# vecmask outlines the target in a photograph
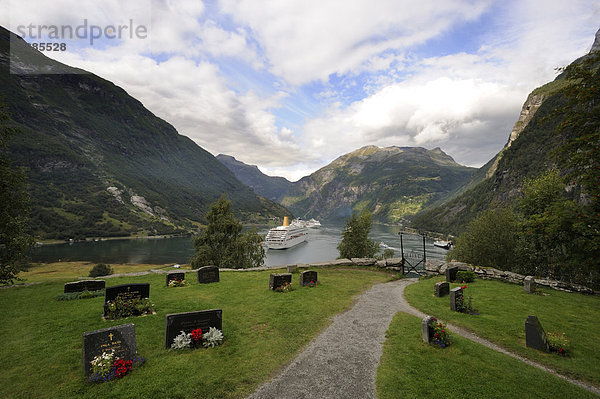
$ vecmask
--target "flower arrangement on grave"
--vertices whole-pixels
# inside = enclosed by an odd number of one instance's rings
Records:
[[[443,348],[449,347],[451,343],[450,334],[445,324],[437,322],[433,324],[433,337],[431,342]]]
[[[106,313],[105,317],[108,319],[115,319],[133,316],[137,316],[154,313],[154,306],[149,298],[141,298],[137,297],[129,298],[119,295],[112,301],[108,301],[106,305]]]
[[[182,330],[175,338],[171,346],[172,349],[182,349],[193,348],[202,346],[206,348],[213,347],[221,345],[224,337],[222,331],[214,327],[210,327],[208,332],[203,334],[201,329],[192,330],[189,334]]]
[[[570,351],[570,341],[564,333],[547,332],[546,335],[547,341],[549,345],[551,353],[552,351],[562,356],[568,356]]]
[[[307,283],[303,285],[311,288],[312,288],[316,286],[316,282],[312,280],[308,283]]]
[[[458,312],[466,313],[470,314],[475,312],[475,310],[472,305],[472,297],[470,294],[465,298],[464,293],[463,295],[456,298],[456,308]],[[465,285],[460,287],[463,291],[469,287]]]
[[[170,280],[168,286],[171,287],[183,287],[188,285],[185,279],[179,279],[175,278],[175,279]]]
[[[90,363],[92,368],[92,372],[88,379],[91,382],[104,382],[123,377],[133,370],[138,369],[141,365],[145,363],[145,358],[136,356],[133,360],[126,360],[116,357],[113,350],[110,352],[104,352],[100,355],[96,356]]]
[[[274,291],[279,292],[289,292],[293,290],[291,282],[287,282],[275,288],[274,287]]]

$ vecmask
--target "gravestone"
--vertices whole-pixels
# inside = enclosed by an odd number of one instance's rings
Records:
[[[136,283],[134,284],[126,284],[108,287],[107,287],[105,291],[104,312],[104,316],[106,316],[107,304],[109,301],[113,301],[119,296],[124,299],[145,298],[149,298],[150,283]]]
[[[177,280],[181,281],[185,280],[185,273],[183,272],[171,272],[166,274],[166,285],[169,286],[169,283],[173,280]]]
[[[432,340],[434,332],[433,326],[437,321],[438,320],[434,317],[430,316],[427,316],[422,319],[422,338],[424,343],[430,343]]]
[[[273,272],[270,276],[269,289],[273,290],[288,283],[292,283],[292,277],[291,273],[273,274]]]
[[[75,282],[69,282],[64,284],[64,293],[68,293],[88,291],[96,291],[100,290],[105,289],[105,280],[83,280]]]
[[[170,314],[166,314],[165,331],[165,348],[169,349],[171,346],[175,337],[179,335],[183,331],[188,334],[193,330],[200,328],[204,334],[208,332],[210,327],[213,327],[222,330],[222,309],[212,309],[208,310]]]
[[[457,306],[457,302],[460,302],[461,299],[463,299],[463,290],[461,287],[457,287],[451,290],[450,291],[450,309],[454,311],[460,312],[461,311],[460,306]]]
[[[82,359],[85,375],[88,376],[92,373],[92,368],[90,362],[97,356],[102,355],[103,352],[110,352],[114,350],[115,356],[124,360],[134,360],[137,351],[136,346],[135,325],[131,323],[83,333]]]
[[[435,284],[434,291],[434,295],[437,297],[442,297],[449,294],[450,291],[448,282],[439,282]]]
[[[311,280],[315,284],[319,283],[318,282],[317,277],[317,272],[315,271],[311,271],[307,270],[300,273],[300,286],[303,286],[311,283]]]
[[[535,286],[536,288],[535,278],[532,276],[526,276],[524,279],[524,292],[527,293],[535,293]]]
[[[459,270],[459,268],[455,266],[454,267],[450,267],[446,269],[446,281],[448,282],[452,282],[456,280],[456,276]]]
[[[198,283],[212,283],[220,281],[219,276],[219,268],[216,266],[205,266],[198,269],[197,274]]]
[[[294,273],[296,271],[297,267],[297,265],[287,265],[286,268],[287,268],[287,272],[290,273]]]
[[[549,345],[546,338],[545,332],[542,327],[541,324],[536,316],[529,315],[526,320],[525,326],[526,340],[526,346],[532,348],[542,351],[546,352],[550,352]]]

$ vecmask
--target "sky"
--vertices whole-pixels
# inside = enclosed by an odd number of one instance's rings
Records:
[[[596,0],[292,0],[105,0],[93,1],[71,0],[1,0],[0,24],[31,42],[65,43],[64,51],[44,51],[46,55],[61,62],[84,69],[112,81],[213,155],[228,154],[243,162],[256,165],[266,174],[298,180],[342,155],[365,145],[439,147],[461,164],[480,167],[503,148],[528,94],[535,88],[555,78],[556,70],[588,52],[600,25],[600,3]],[[67,26],[76,32],[70,38]]]

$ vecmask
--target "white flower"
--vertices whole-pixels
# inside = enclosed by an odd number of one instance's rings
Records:
[[[171,346],[172,349],[184,349],[190,347],[191,343],[191,334],[189,333],[185,333],[183,330],[179,335],[175,337]]]
[[[204,343],[203,341],[203,346],[207,348],[209,347],[213,347],[221,344],[223,339],[223,336],[222,331],[213,327],[210,327],[208,332],[203,335]]]

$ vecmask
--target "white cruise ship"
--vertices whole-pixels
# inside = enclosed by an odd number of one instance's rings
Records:
[[[267,236],[266,234],[265,243],[268,249],[285,249],[290,248],[307,240],[308,236],[308,231],[306,227],[300,224],[296,223],[289,224],[289,219],[286,215],[284,219],[283,225],[269,230]]]

